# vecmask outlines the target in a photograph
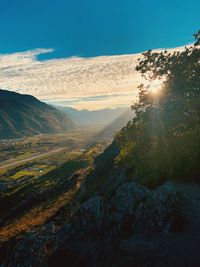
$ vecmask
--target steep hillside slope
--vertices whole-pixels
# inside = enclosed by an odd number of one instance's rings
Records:
[[[57,133],[62,133],[73,129],[76,127],[74,123],[67,115],[44,103],[40,101],[34,97],[29,95],[23,95],[16,93],[4,90],[0,90],[0,139],[5,138],[17,138],[25,136],[29,136],[38,134]]]

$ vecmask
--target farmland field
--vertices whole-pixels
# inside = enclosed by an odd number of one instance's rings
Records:
[[[14,140],[3,140],[0,144],[0,198],[1,203],[0,212],[0,226],[3,227],[9,224],[14,219],[23,218],[26,213],[31,214],[35,214],[31,212],[32,208],[40,209],[50,201],[52,202],[65,192],[73,173],[89,167],[97,155],[102,152],[105,147],[112,140],[107,134],[103,135],[99,134],[98,129],[91,128],[89,129],[81,130],[75,133],[70,133],[59,135],[42,135]],[[55,208],[63,203],[62,197],[60,201],[56,202]],[[47,217],[49,216],[47,212]]]

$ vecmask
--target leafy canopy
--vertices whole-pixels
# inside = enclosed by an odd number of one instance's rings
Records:
[[[132,107],[135,112],[136,116],[116,137],[118,143],[120,148],[120,155],[117,157],[116,162],[134,171],[136,176],[143,182],[152,185],[154,185],[170,179],[179,180],[198,180],[200,177],[199,163],[200,163],[200,65],[200,31],[194,35],[196,42],[192,45],[180,51],[168,52],[169,51],[156,52],[148,51],[144,53],[136,68],[146,80],[146,83],[139,86],[139,98],[136,104]],[[157,80],[158,88],[151,90]]]

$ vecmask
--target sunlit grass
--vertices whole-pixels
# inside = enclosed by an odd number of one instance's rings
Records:
[[[58,210],[67,205],[70,205],[71,202],[74,201],[81,188],[81,183],[82,183],[81,179],[78,179],[74,187],[69,189],[69,190],[61,195],[56,199],[53,201],[51,201],[42,205],[35,207],[26,213],[20,218],[12,222],[6,226],[0,229],[0,239],[3,240],[7,240],[17,235],[19,235],[46,222],[49,218],[53,216]],[[49,185],[48,181],[45,185],[45,186],[49,187]]]
[[[23,177],[28,176],[34,176],[38,173],[34,171],[27,171],[23,170],[21,171],[20,171],[10,177],[11,178],[15,180],[17,180]]]

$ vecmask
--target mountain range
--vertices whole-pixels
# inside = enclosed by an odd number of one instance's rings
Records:
[[[66,114],[79,126],[92,126],[107,127],[114,124],[116,125],[116,130],[120,130],[122,127],[126,125],[129,120],[132,120],[133,116],[133,111],[129,108],[118,108],[112,109],[106,108],[108,109],[95,110],[89,111],[91,110],[79,110],[69,107],[54,105],[55,108],[59,110]]]
[[[0,139],[9,138],[18,138],[26,136],[30,136],[40,134],[44,134],[63,133],[75,129],[76,127],[75,123],[65,114],[55,108],[40,101],[36,98],[30,95],[25,95],[0,89]]]

